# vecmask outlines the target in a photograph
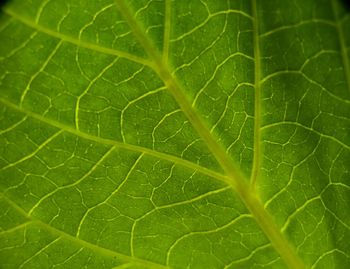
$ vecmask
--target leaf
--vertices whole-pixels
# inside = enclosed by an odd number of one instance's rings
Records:
[[[306,268],[348,268],[350,264],[349,166],[350,160],[350,31],[350,16],[337,0],[256,1],[110,1],[13,0],[4,6],[0,18],[1,168],[0,260],[1,268]]]

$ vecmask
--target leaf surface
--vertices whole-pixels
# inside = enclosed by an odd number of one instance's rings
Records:
[[[350,33],[350,15],[337,0],[253,1],[129,1],[13,0],[4,6],[0,18],[0,100],[1,104],[0,215],[0,268],[346,268],[350,266],[350,216],[347,211],[350,201],[349,174],[350,152]]]

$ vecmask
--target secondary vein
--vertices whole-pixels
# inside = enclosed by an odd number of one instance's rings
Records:
[[[175,156],[147,148],[113,140],[99,137],[86,133],[66,125],[33,112],[24,109],[0,97],[0,102],[10,108],[20,112],[32,118],[49,125],[55,127],[64,131],[75,135],[82,138],[96,142],[101,144],[113,146],[124,149],[136,152],[142,153],[167,161],[174,163],[198,172],[226,183],[229,184],[229,179],[224,175],[209,169],[197,164]]]
[[[334,15],[336,23],[336,27],[339,39],[342,59],[344,67],[344,71],[347,82],[349,92],[350,90],[350,69],[349,56],[347,52],[346,43],[344,33],[342,27],[341,22],[338,15],[337,3],[333,0],[331,2]]]
[[[261,94],[261,71],[260,54],[260,50],[258,24],[258,20],[256,2],[255,0],[252,1],[253,25],[253,39],[254,47],[255,69],[255,100],[255,107],[254,114],[255,118],[254,127],[254,150],[253,165],[251,177],[251,185],[254,190],[259,175],[260,165],[261,160],[260,159],[261,154],[260,133],[261,133],[260,128],[261,118],[260,120],[261,108],[260,102]]]
[[[4,12],[12,17],[17,20],[31,28],[32,28],[40,32],[56,38],[69,43],[85,48],[105,54],[113,55],[118,57],[127,59],[134,62],[151,67],[153,66],[148,60],[128,53],[123,51],[118,50],[100,46],[96,44],[91,43],[77,39],[61,33],[45,27],[17,14],[11,10],[4,8]]]
[[[169,54],[170,36],[171,18],[171,0],[166,0],[165,3],[165,10],[164,27],[163,46],[163,60],[166,64],[167,63]]]
[[[28,222],[28,225],[33,224],[39,226],[50,233],[54,235],[70,241],[75,244],[90,249],[103,255],[109,257],[113,258],[117,257],[125,261],[130,261],[136,263],[140,265],[144,265],[148,268],[169,269],[169,267],[154,263],[150,261],[134,257],[129,256],[91,243],[73,236],[61,230],[55,228],[31,216],[18,205],[6,196],[0,192],[0,197],[4,199],[7,203],[19,213],[26,218],[32,222]]]

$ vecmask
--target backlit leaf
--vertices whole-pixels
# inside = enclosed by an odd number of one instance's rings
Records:
[[[350,118],[350,14],[339,0],[196,0],[190,1],[172,0],[98,0],[94,1],[54,0],[13,0],[2,6],[0,17],[0,104],[1,117],[0,202],[0,268],[328,268],[350,268]]]

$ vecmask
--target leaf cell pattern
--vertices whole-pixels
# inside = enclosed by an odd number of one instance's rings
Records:
[[[209,1],[204,0],[184,1],[158,0],[123,1],[13,0],[4,5],[0,18],[0,100],[1,121],[0,198],[0,268],[204,268],[311,268],[350,268],[350,217],[347,211],[350,200],[349,173],[350,153],[350,34],[350,15],[338,0]]]

